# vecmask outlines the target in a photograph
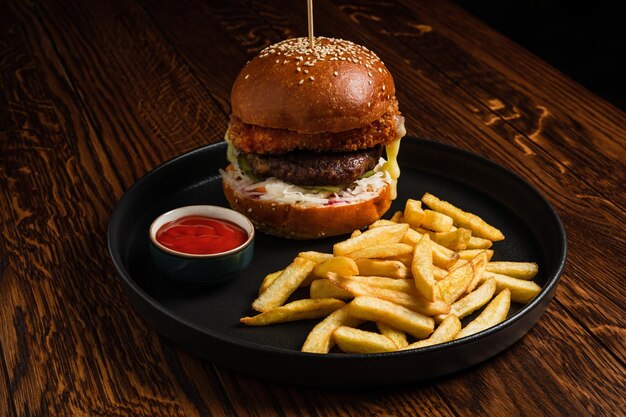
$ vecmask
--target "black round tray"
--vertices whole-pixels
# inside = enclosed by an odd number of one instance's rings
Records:
[[[402,172],[398,188],[398,197],[385,217],[389,218],[395,210],[402,210],[407,198],[419,199],[427,191],[483,218],[503,231],[507,239],[494,245],[495,253],[493,260],[534,261],[539,262],[540,272],[535,281],[543,287],[541,293],[526,306],[513,304],[507,319],[495,327],[461,340],[416,350],[367,355],[332,353],[326,355],[302,353],[300,349],[309,331],[320,320],[312,320],[261,327],[247,327],[239,323],[239,317],[254,314],[250,307],[265,274],[284,268],[302,250],[331,252],[333,244],[346,236],[310,241],[292,241],[257,233],[254,259],[247,270],[224,285],[206,290],[188,289],[163,277],[152,263],[149,254],[148,227],[156,216],[175,207],[197,204],[228,205],[223,195],[218,169],[227,166],[225,142],[208,146],[176,158],[155,169],[135,184],[122,198],[111,217],[108,232],[109,249],[133,307],[157,332],[193,353],[230,369],[264,378],[298,384],[328,386],[355,386],[382,385],[424,380],[461,370],[492,357],[516,342],[537,322],[552,298],[566,259],[566,237],[559,218],[548,202],[528,183],[512,172],[482,157],[436,142],[409,137],[403,139],[399,160]]]

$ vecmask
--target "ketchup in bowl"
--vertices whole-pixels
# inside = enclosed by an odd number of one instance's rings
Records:
[[[158,229],[155,236],[156,240],[165,247],[178,252],[197,255],[211,254],[227,252],[240,246],[248,240],[248,234],[243,228],[232,222],[224,219],[220,219],[197,215],[189,215],[166,223]]]
[[[150,253],[153,263],[163,275],[182,284],[194,287],[210,287],[227,281],[235,277],[249,266],[254,256],[255,229],[251,221],[239,212],[224,207],[209,205],[190,205],[173,209],[158,216],[149,227]]]

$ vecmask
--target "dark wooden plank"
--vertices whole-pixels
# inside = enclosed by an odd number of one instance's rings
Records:
[[[626,381],[623,365],[613,357],[605,354],[580,326],[573,326],[570,315],[559,304],[553,303],[537,326],[514,346],[501,354],[499,360],[490,362],[489,366],[478,366],[461,382],[453,379],[440,385],[460,415],[466,414],[463,410],[472,410],[471,415],[516,416],[555,416],[592,415],[596,416],[623,415],[626,409],[623,397]]]
[[[1,367],[0,372],[0,412],[8,417],[12,417],[16,416],[15,408],[10,395],[9,383],[9,379],[6,366],[4,362],[3,355],[2,345],[0,342],[0,363]],[[4,294],[1,290],[0,290],[0,294]],[[0,282],[0,288],[2,284]],[[0,280],[2,279],[0,275]]]
[[[248,416],[301,416],[306,417],[329,416],[361,416],[365,415],[382,416],[388,415],[410,417],[417,415],[426,415],[435,417],[454,416],[453,408],[448,405],[436,391],[432,384],[411,384],[400,386],[371,388],[355,390],[330,390],[322,388],[295,386],[266,382],[259,386],[259,380],[247,376],[239,375],[225,370],[221,373],[223,381],[234,399],[237,415]]]
[[[145,27],[141,15],[134,14],[136,26],[111,25],[117,15],[131,16],[132,7],[111,3],[96,10],[83,3],[44,6],[14,1],[0,16],[0,36],[2,48],[2,73],[0,95],[0,172],[0,224],[6,248],[2,253],[3,274],[0,283],[2,293],[0,339],[6,371],[6,384],[18,415],[34,415],[183,416],[228,414],[218,383],[202,384],[217,375],[209,368],[197,371],[200,360],[183,356],[155,334],[130,310],[106,250],[106,225],[110,211],[125,188],[156,163],[206,141],[216,120],[224,121],[224,115],[190,73],[178,67],[175,55],[164,53],[166,47],[154,29],[144,37],[135,29]],[[127,48],[110,48],[113,36]],[[63,66],[65,59],[76,66]]]
[[[164,1],[160,2],[143,1],[144,8],[162,30],[180,54],[202,81],[211,87],[211,94],[218,98],[226,112],[230,113],[230,95],[232,84],[237,74],[249,58],[271,43],[294,35],[291,29],[285,27],[286,22],[279,22],[276,30],[242,2],[190,2],[184,0],[175,2]],[[206,30],[207,25],[211,27],[211,31]],[[206,52],[210,44],[210,53]]]

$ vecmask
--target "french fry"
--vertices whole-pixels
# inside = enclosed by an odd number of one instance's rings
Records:
[[[431,301],[435,300],[436,293],[435,291],[437,282],[434,277],[432,267],[432,250],[429,235],[426,233],[414,248],[411,269],[415,285],[417,292],[427,300]]]
[[[329,298],[334,298],[344,300],[352,299],[353,295],[349,292],[339,287],[330,281],[330,280],[326,278],[324,279],[318,279],[312,282],[310,286],[310,298],[314,299]]]
[[[406,333],[391,326],[385,323],[381,322],[376,322],[377,327],[380,333],[385,336],[392,340],[395,344],[397,348],[402,348],[408,346],[408,342]]]
[[[425,193],[421,200],[432,209],[451,217],[456,225],[470,229],[473,235],[494,241],[504,240],[504,236],[500,230],[490,225],[478,216],[474,214],[466,212],[449,203],[438,198],[429,193]]]
[[[470,260],[482,252],[485,252],[487,256],[488,261],[493,257],[494,251],[490,249],[465,249],[467,250],[462,250],[457,252],[458,255],[460,259],[466,260]]]
[[[492,247],[493,243],[491,240],[486,239],[475,236],[471,236],[468,241],[467,244],[466,249],[488,249]]]
[[[411,274],[410,271],[402,262],[389,260],[367,259],[358,259],[356,262],[358,269],[358,275],[381,276],[399,279],[409,278]]]
[[[461,319],[477,310],[489,302],[492,298],[496,291],[496,284],[494,279],[490,278],[484,282],[475,290],[452,304],[449,315],[454,315]],[[435,320],[438,322],[444,320],[447,316],[447,314],[435,316]]]
[[[335,244],[333,247],[333,252],[335,256],[341,256],[374,245],[379,245],[383,242],[390,244],[399,242],[405,234],[409,227],[408,224],[395,224],[390,226],[373,228],[366,231],[357,236]]]
[[[452,314],[450,314],[444,319],[434,331],[429,338],[418,341],[411,344],[402,349],[404,350],[409,349],[415,349],[433,345],[443,343],[454,340],[455,336],[458,334],[462,327],[459,318]]]
[[[239,319],[243,325],[258,326],[297,320],[325,317],[309,333],[302,347],[303,352],[328,353],[336,343],[343,352],[354,353],[386,352],[401,349],[414,349],[464,337],[495,325],[507,317],[511,302],[529,303],[542,289],[532,280],[539,272],[535,262],[518,262],[490,261],[494,254],[493,242],[504,239],[503,233],[480,218],[426,192],[421,200],[407,200],[403,211],[396,211],[390,220],[379,219],[364,229],[353,231],[349,238],[333,245],[332,254],[314,251],[303,251],[284,269],[265,276],[251,307],[260,314]],[[310,299],[291,301],[290,297],[297,288],[309,286]],[[379,333],[357,329],[365,321],[376,323]],[[460,320],[482,308],[482,312],[463,329]],[[410,344],[407,335],[420,340]]]
[[[538,264],[534,262],[489,262],[486,266],[487,271],[509,276],[515,278],[529,280],[534,278],[539,271]]]
[[[485,252],[483,252],[475,257],[469,262],[472,268],[473,272],[473,277],[465,292],[468,294],[473,291],[480,281],[482,282],[487,262],[487,256]]]
[[[380,244],[366,247],[347,253],[345,256],[355,259],[368,258],[384,258],[395,257],[409,254],[413,252],[413,247],[409,245],[401,243],[389,243],[385,244]],[[383,228],[373,229],[371,230],[378,230]]]
[[[390,220],[382,219],[380,219],[368,226],[368,230],[369,229],[386,226],[390,226],[399,224]]]
[[[404,223],[403,211],[396,211],[390,219],[390,221],[397,223]]]
[[[356,297],[363,296],[374,297],[388,301],[420,314],[427,316],[431,316],[439,314],[449,313],[450,305],[441,300],[429,301],[419,297],[417,293],[412,293],[368,285],[362,282],[352,279],[338,277],[331,274],[329,276],[330,281],[339,287],[349,292]]]
[[[311,275],[317,278],[326,278],[329,272],[333,272],[341,276],[347,276],[359,274],[359,270],[355,260],[344,256],[338,256],[327,259],[316,265]]]
[[[449,273],[447,277],[442,280],[437,282],[436,286],[438,291],[438,296],[445,302],[450,304],[454,302],[463,294],[464,294],[473,277],[473,271],[470,264],[466,264]]]
[[[448,272],[452,272],[453,270],[457,269],[466,264],[470,264],[468,263],[472,260],[458,259],[448,270]]]
[[[434,329],[434,320],[430,317],[420,314],[396,304],[379,298],[362,296],[364,297],[357,297],[349,304],[350,314],[358,318],[375,322],[380,321],[405,332],[417,338],[424,338],[429,336]]]
[[[505,288],[510,290],[511,294],[511,301],[525,304],[529,302],[541,291],[541,287],[533,281],[515,278],[504,275],[491,272],[485,272],[485,278],[492,278],[496,281],[497,291],[500,291]]]
[[[251,317],[245,317],[240,319],[241,323],[252,326],[262,326],[279,323],[324,317],[345,305],[343,301],[331,298],[321,298],[319,299],[308,299],[298,300],[267,311]]]
[[[413,256],[412,253],[412,249],[411,252],[385,258],[381,258],[380,260],[394,261],[402,263],[404,266],[410,270]]]
[[[430,242],[433,250],[432,255],[433,260],[433,264],[446,269],[450,267],[456,263],[460,256],[457,253],[434,242]]]
[[[350,308],[350,304],[348,304],[334,311],[314,327],[309,333],[301,349],[302,352],[317,353],[328,353],[334,344],[334,340],[332,336],[336,329],[342,326],[356,327],[363,323],[364,320],[354,317],[349,314]]]
[[[448,275],[449,271],[440,267],[436,265],[433,265],[433,275],[436,280],[439,281],[443,279]]]
[[[259,288],[258,294],[260,295],[263,292],[281,275],[284,270],[278,270],[280,271],[273,272],[265,276]]]
[[[463,338],[487,329],[496,325],[506,319],[510,306],[510,298],[511,294],[508,289],[504,289],[485,307],[481,314],[464,327],[455,337],[455,339]]]
[[[434,265],[447,269],[455,263],[459,259],[459,255],[453,251],[435,242],[431,241],[432,256]],[[408,229],[400,242],[413,246],[415,246],[422,238],[423,234],[413,229]]]
[[[333,257],[335,255],[331,254],[314,251],[307,251],[303,252],[299,252],[298,257],[310,260],[318,264],[324,261]]]
[[[429,232],[428,234],[432,241],[437,243],[451,250],[457,251],[466,249],[468,243],[471,238],[471,231],[467,229],[463,228],[459,228],[453,231],[443,232]]]
[[[304,281],[316,265],[313,261],[300,257],[296,257],[292,263],[286,267],[282,274],[271,283],[266,290],[257,297],[252,304],[252,308],[257,311],[262,312],[270,310],[283,304],[298,286]]]
[[[373,287],[409,293],[417,295],[414,284],[413,279],[400,279],[376,276],[362,276],[352,276],[348,278],[359,283]]]
[[[412,227],[417,227],[421,225],[424,215],[424,211],[421,206],[421,201],[411,199],[407,199],[405,204],[405,208],[403,214],[403,221],[408,224]]]
[[[389,338],[381,334],[367,331],[345,326],[341,326],[333,333],[333,337],[340,350],[347,353],[358,353],[362,354],[371,353],[390,352],[397,349],[396,344]]]
[[[424,214],[421,221],[421,226],[427,229],[437,232],[449,232],[453,225],[453,219],[449,216],[443,213],[437,211],[431,210],[424,210]]]

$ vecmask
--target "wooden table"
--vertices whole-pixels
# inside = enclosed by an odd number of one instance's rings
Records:
[[[118,0],[91,2],[75,0],[7,0],[0,7],[0,212],[2,236],[0,247],[0,416],[225,416],[434,415],[438,416],[519,415],[623,415],[626,411],[624,301],[626,115],[447,1],[315,1],[316,34],[350,39],[376,50],[393,74],[410,135],[435,139],[481,154],[517,172],[540,190],[560,214],[569,238],[568,263],[554,299],[541,320],[524,338],[494,359],[466,371],[426,383],[364,390],[330,390],[283,385],[241,375],[192,356],[151,330],[131,308],[108,254],[106,238],[107,221],[116,203],[132,184],[160,163],[198,147],[221,140],[228,121],[230,86],[242,65],[265,46],[288,37],[307,35],[305,2],[278,1]]]

